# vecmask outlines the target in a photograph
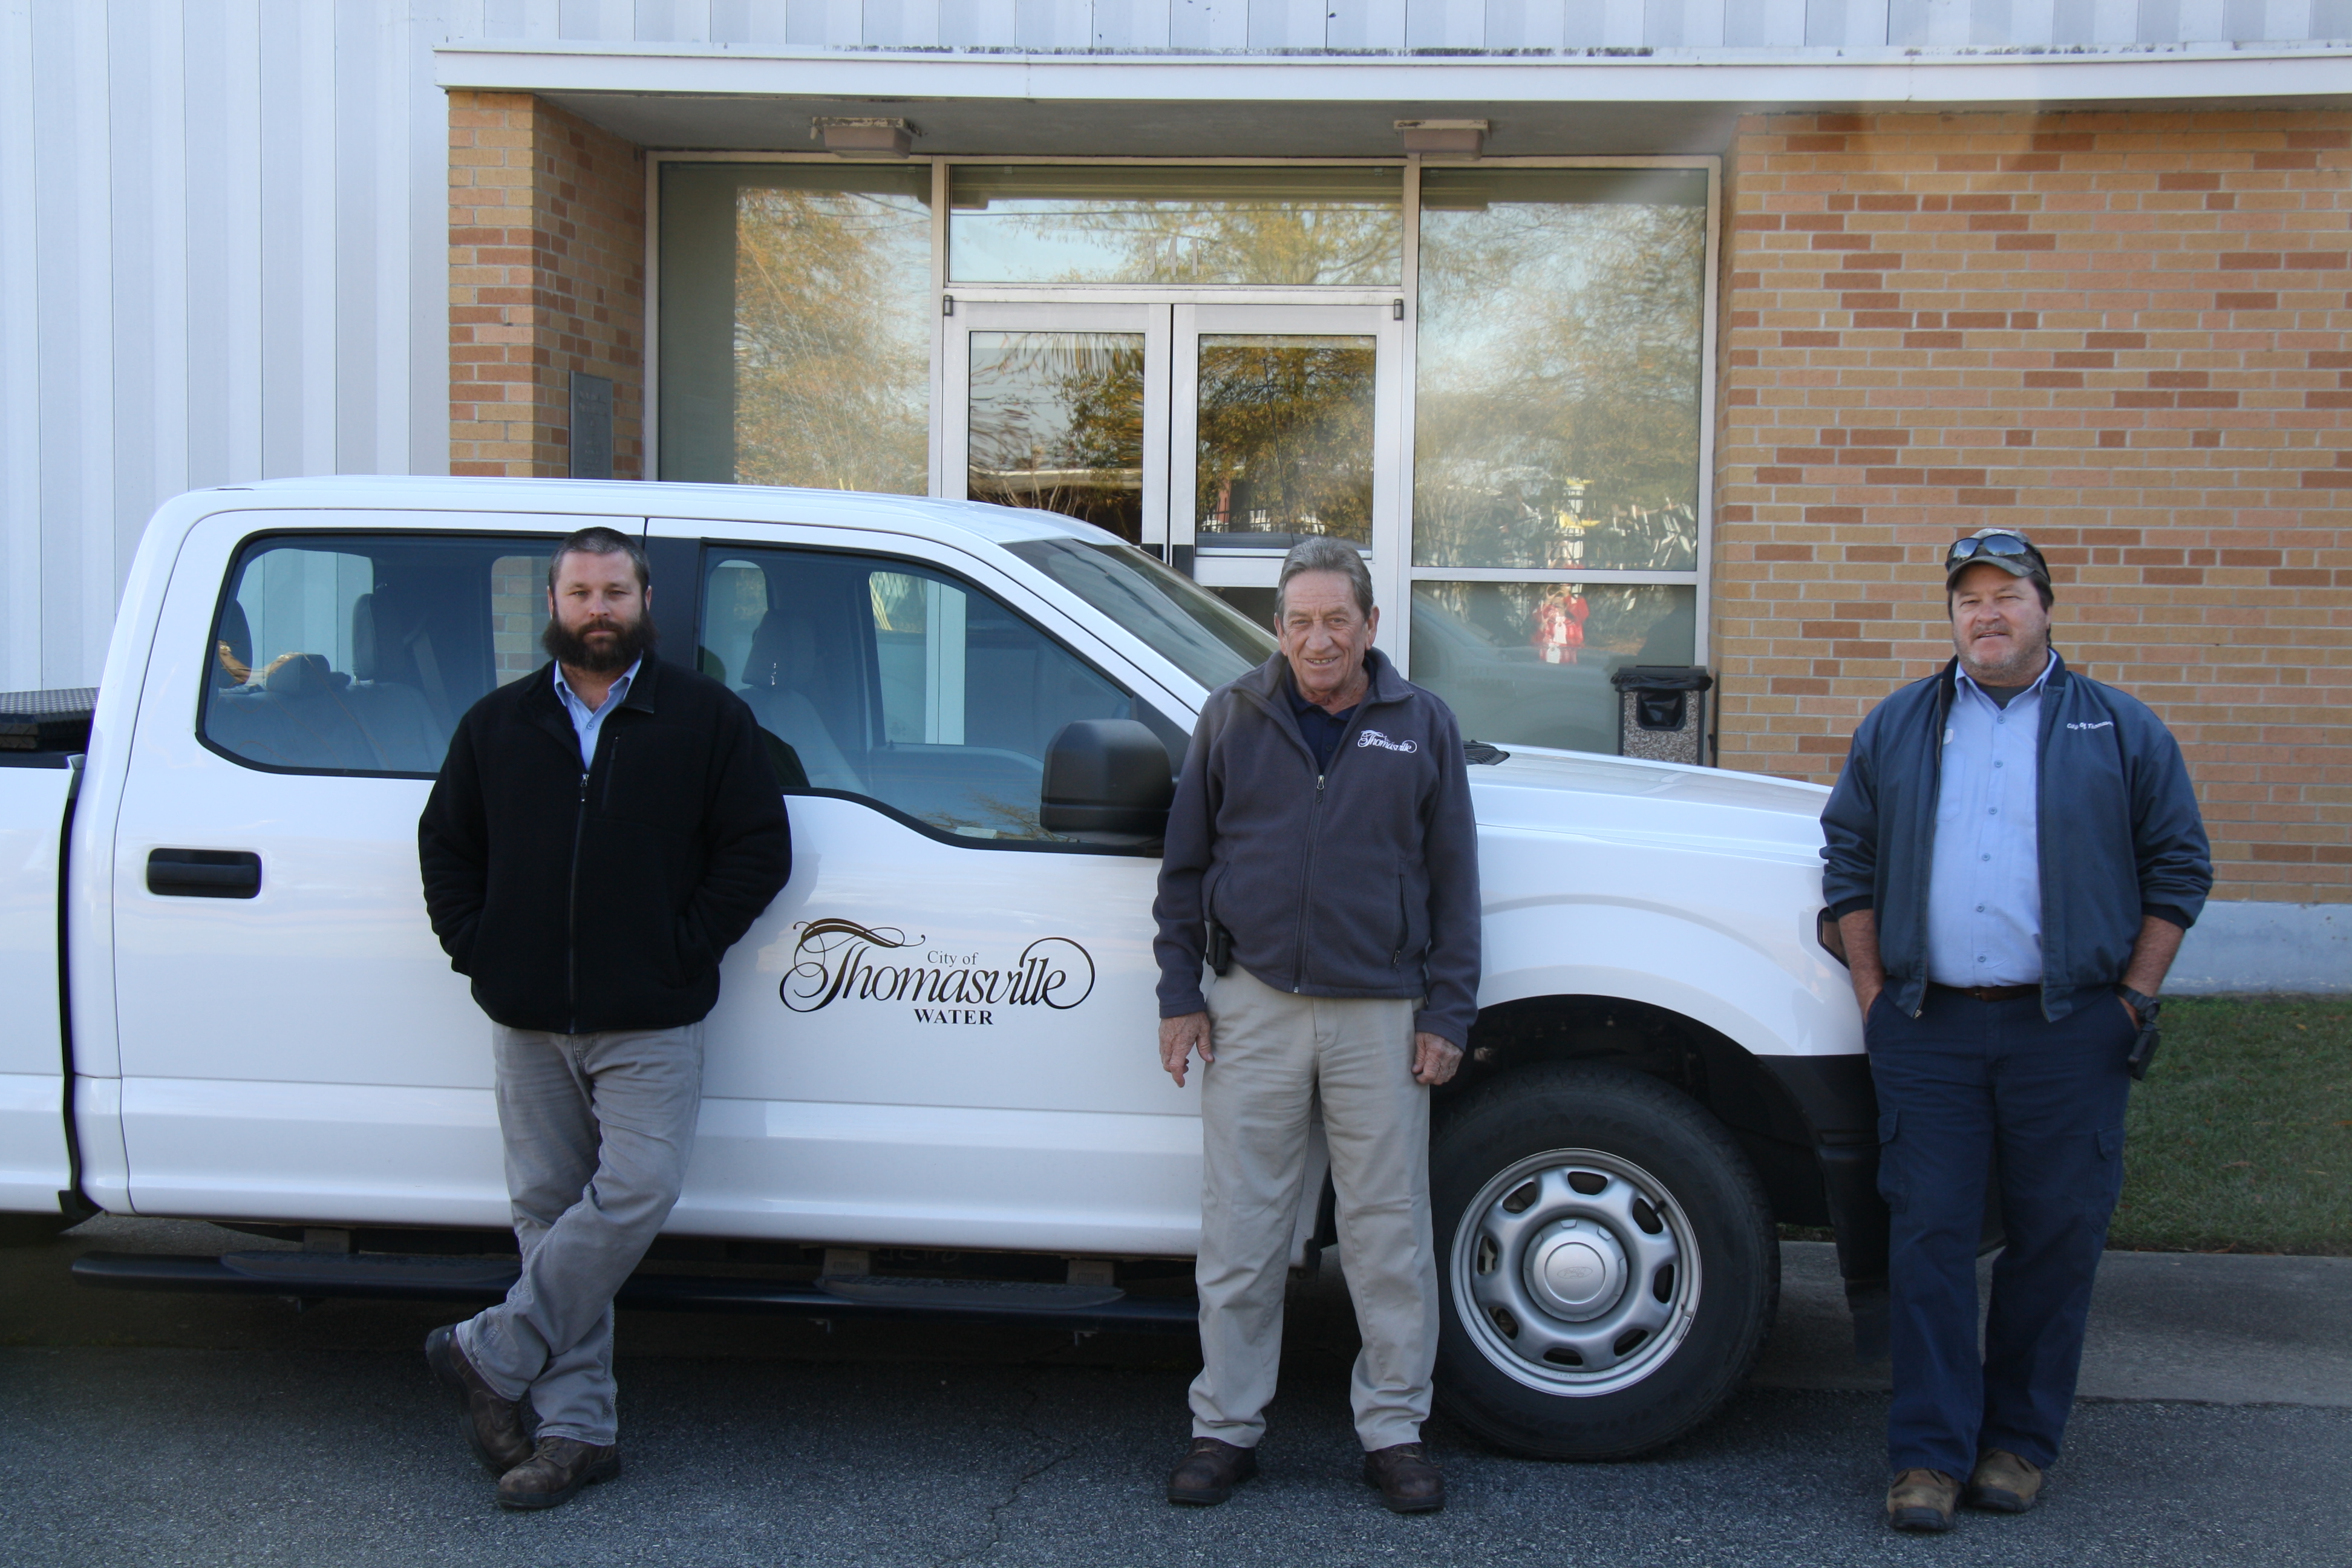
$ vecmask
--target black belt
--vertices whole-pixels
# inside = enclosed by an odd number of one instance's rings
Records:
[[[1986,1003],[2011,1000],[2037,995],[2042,987],[2032,984],[1999,986],[1953,987],[1930,982],[1927,988],[1930,992],[1942,992],[1967,996]]]

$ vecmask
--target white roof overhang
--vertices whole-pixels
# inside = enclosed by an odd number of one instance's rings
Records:
[[[1740,113],[1801,110],[2346,107],[2352,104],[2352,47],[2164,47],[2095,52],[1659,51],[1643,54],[1143,53],[1024,54],[984,50],[756,49],[739,47],[478,41],[436,49],[436,78],[443,88],[529,91],[550,99],[639,144],[670,148],[815,151],[808,121],[817,114],[891,112],[915,122],[919,154],[1269,156],[1396,156],[1395,118],[1477,117],[1494,121],[1486,154],[1706,152],[1721,149]]]

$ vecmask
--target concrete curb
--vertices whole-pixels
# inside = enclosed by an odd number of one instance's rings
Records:
[[[2102,1262],[2077,1396],[2092,1399],[2352,1407],[2352,1258],[2109,1251]],[[1886,1364],[1857,1365],[1833,1247],[1826,1242],[1782,1243],[1782,1303],[1771,1342],[1752,1381],[1759,1386],[1864,1391],[1889,1387]],[[1993,1259],[1979,1262],[1979,1291],[1987,1287]]]

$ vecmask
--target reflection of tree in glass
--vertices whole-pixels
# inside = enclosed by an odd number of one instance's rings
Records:
[[[877,632],[921,635],[927,629],[926,579],[898,573],[873,573],[868,577],[869,605]]]
[[[926,293],[930,241],[929,213],[921,202],[892,195],[751,187],[738,193],[736,237],[736,480],[914,494],[927,489],[929,345],[927,317],[903,306]]]
[[[1689,569],[1695,564],[1705,211],[1695,206],[1616,203],[1552,205],[1496,200],[1484,211],[1427,211],[1423,226],[1414,518],[1417,559],[1423,563]]]
[[[1142,496],[1143,347],[1140,333],[1014,332],[971,334],[969,499],[1053,510],[1088,521],[1134,542],[1140,539]]]
[[[1370,338],[1230,336],[1201,340],[1198,390],[1199,450],[1196,504],[1202,531],[1265,533],[1322,533],[1370,542],[1374,351]]]
[[[1393,203],[1226,199],[1130,199],[1060,201],[1053,213],[1010,215],[1009,221],[1045,238],[1081,237],[1122,257],[1108,274],[1097,268],[1078,268],[1062,280],[1076,282],[1360,286],[1394,285],[1400,275],[1400,208]]]

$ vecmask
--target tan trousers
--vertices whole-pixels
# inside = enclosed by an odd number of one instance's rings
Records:
[[[1417,1440],[1431,1405],[1431,1380],[1438,1335],[1437,1291],[1427,1171],[1429,1091],[1412,1078],[1414,1001],[1304,997],[1273,989],[1238,967],[1211,980],[1207,994],[1216,1060],[1202,1070],[1204,1164],[1202,1242],[1196,1268],[1203,1368],[1189,1390],[1194,1435],[1254,1447],[1265,1434],[1264,1410],[1276,1389],[1289,1247],[1302,1194],[1310,1123],[1318,1099],[1332,1166],[1341,1258],[1364,1343],[1350,1377],[1356,1432],[1367,1451]]]

